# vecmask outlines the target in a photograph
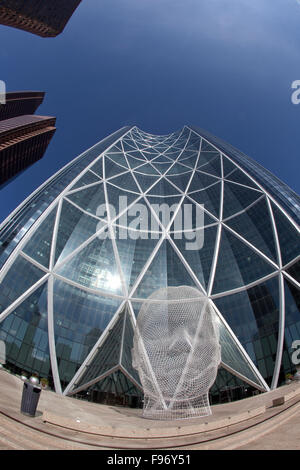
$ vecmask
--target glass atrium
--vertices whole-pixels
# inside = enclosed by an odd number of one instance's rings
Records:
[[[284,383],[286,374],[296,370],[291,360],[293,341],[300,339],[300,253],[299,230],[300,199],[291,189],[254,161],[229,145],[199,129],[186,126],[178,132],[163,136],[150,135],[133,126],[122,128],[75,159],[47,181],[18,207],[0,226],[0,339],[6,343],[6,367],[15,373],[35,374],[48,380],[50,387],[58,393],[91,398],[95,401],[135,406],[141,401],[142,393],[139,377],[132,365],[131,351],[136,318],[144,300],[160,288],[171,286],[193,286],[210,299],[217,316],[220,332],[222,362],[214,385],[210,392],[212,401],[246,396],[250,393],[267,391]]]

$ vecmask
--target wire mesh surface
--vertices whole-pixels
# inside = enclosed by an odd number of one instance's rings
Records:
[[[208,299],[201,294],[197,289],[186,286],[162,288],[150,296],[143,304],[138,315],[132,351],[133,365],[138,371],[144,391],[144,405],[143,416],[147,418],[160,419],[178,419],[211,415],[208,396],[208,392],[216,378],[218,366],[221,360],[219,340],[219,333],[214,311]]]

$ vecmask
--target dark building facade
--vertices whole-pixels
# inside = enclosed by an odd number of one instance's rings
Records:
[[[0,23],[7,26],[11,26],[44,37],[54,37],[61,33],[72,15],[82,0],[0,0]]]
[[[292,357],[294,341],[300,338],[300,245],[299,228],[300,198],[289,187],[240,151],[200,129],[187,126],[172,134],[163,136],[150,135],[133,126],[120,129],[79,156],[51,177],[20,205],[0,226],[0,339],[6,344],[6,367],[15,373],[35,373],[48,379],[50,386],[63,395],[88,396],[97,401],[127,403],[141,396],[141,386],[138,375],[132,364],[131,350],[136,319],[145,300],[162,287],[188,286],[197,288],[213,305],[219,325],[221,350],[221,366],[210,396],[214,401],[240,398],[250,391],[267,391],[285,383],[285,375],[297,369]],[[166,221],[155,208],[164,204],[168,207],[177,206],[177,212],[190,206],[193,215],[199,206],[203,211],[203,218],[192,217],[192,226],[175,226],[176,216]],[[192,250],[186,245],[191,236],[204,235],[203,241]],[[136,225],[137,219],[145,222],[143,230]],[[158,224],[152,227],[152,215]],[[126,237],[121,236],[126,227]]]
[[[30,115],[26,115],[0,121],[0,186],[30,165],[42,158],[56,129],[55,126],[56,119],[53,117],[49,117]]]
[[[15,92],[7,92],[5,96],[6,100],[5,104],[0,105],[0,121],[12,118],[23,115],[27,115],[34,114],[39,106],[42,104],[46,92],[36,91],[17,91]]]

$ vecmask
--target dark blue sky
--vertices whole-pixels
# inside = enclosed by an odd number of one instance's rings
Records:
[[[266,167],[299,193],[300,106],[291,103],[291,83],[300,79],[300,1],[294,0],[83,0],[61,35],[56,38],[46,39],[8,27],[0,26],[0,79],[6,82],[7,90],[46,90],[46,99],[37,114],[57,116],[57,131],[43,159],[32,166],[1,190],[0,220],[4,219],[16,206],[45,180],[69,161],[107,135],[125,125],[135,124],[145,131],[160,134],[172,132],[187,124],[201,127],[231,143]]]

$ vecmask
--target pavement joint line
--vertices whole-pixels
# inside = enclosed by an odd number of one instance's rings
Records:
[[[228,423],[221,426],[216,427],[208,429],[201,430],[194,432],[187,432],[183,434],[171,434],[167,435],[147,436],[127,436],[106,434],[98,433],[90,431],[81,430],[73,428],[49,421],[47,419],[43,419],[44,422],[53,426],[78,432],[89,435],[107,437],[111,438],[126,439],[139,439],[137,440],[147,439],[151,440],[158,439],[177,439],[216,431],[222,430],[232,426],[241,424],[246,422],[259,416],[263,414],[263,412],[259,412],[245,419],[238,421]],[[257,411],[256,410],[249,410],[243,413],[249,413],[252,411]],[[258,407],[261,408],[265,408],[264,412],[267,411],[265,407]],[[229,420],[232,418],[230,417],[225,418]],[[207,421],[204,425],[208,425]],[[151,430],[148,427],[147,430]],[[180,425],[178,428],[181,429]]]

